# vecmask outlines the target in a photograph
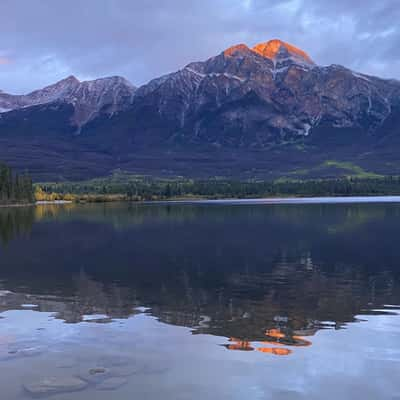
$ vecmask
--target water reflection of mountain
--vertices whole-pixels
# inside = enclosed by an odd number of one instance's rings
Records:
[[[254,348],[272,351],[267,343],[288,346],[309,345],[311,336],[320,328],[341,328],[345,323],[354,321],[356,316],[386,304],[400,304],[400,273],[397,263],[400,251],[396,241],[400,230],[400,207],[396,205],[335,205],[249,207],[159,206],[98,205],[93,206],[33,209],[33,223],[30,217],[31,233],[28,237],[14,227],[15,235],[1,251],[0,291],[0,310],[19,309],[24,304],[36,304],[39,311],[55,312],[57,317],[71,323],[80,322],[92,314],[98,323],[135,315],[137,306],[151,307],[149,313],[166,323],[190,327],[194,333],[205,333],[223,336],[232,339],[226,344],[230,349],[243,350]]]
[[[0,285],[0,311],[31,309],[36,311],[54,313],[54,317],[63,320],[67,323],[79,323],[86,319],[95,322],[109,322],[113,319],[126,318],[136,313],[134,309],[134,300],[130,296],[129,290],[118,286],[114,284],[106,285],[91,279],[83,272],[73,278],[73,290],[68,290],[63,293],[51,290],[51,288],[43,288],[47,294],[34,294],[22,291],[20,287],[13,290],[4,289],[4,285]],[[100,316],[97,318],[91,318],[91,316]]]
[[[61,283],[53,287],[41,286],[42,295],[23,292],[21,288],[3,284],[0,290],[0,312],[35,306],[33,310],[55,313],[55,317],[74,324],[89,319],[93,322],[109,322],[113,320],[127,318],[137,313],[139,306],[151,307],[148,312],[163,322],[192,328],[194,334],[203,333],[229,337],[232,341],[226,348],[246,351],[253,341],[290,346],[307,346],[311,343],[304,337],[311,336],[319,329],[340,328],[347,322],[354,322],[356,314],[369,313],[374,306],[398,302],[400,297],[398,281],[389,273],[365,276],[361,271],[355,274],[351,267],[343,268],[332,275],[325,275],[321,269],[310,267],[310,259],[305,264],[278,263],[269,274],[256,276],[246,273],[229,275],[209,286],[206,282],[214,276],[188,275],[184,272],[176,279],[161,281],[154,277],[154,287],[148,287],[145,280],[138,276],[130,282],[103,282],[94,280],[82,271],[74,277],[68,286],[61,291]],[[31,282],[25,282],[28,288]]]

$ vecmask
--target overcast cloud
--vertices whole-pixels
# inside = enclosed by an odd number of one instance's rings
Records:
[[[202,60],[217,54],[227,47],[239,43],[245,43],[250,46],[274,38],[285,40],[303,49],[320,65],[341,64],[362,72],[400,80],[400,5],[399,0],[150,0],[0,0],[0,89],[12,93],[22,93],[47,85],[72,74],[81,79],[91,79],[104,76],[122,75],[138,86],[155,77],[178,69],[192,61]]]

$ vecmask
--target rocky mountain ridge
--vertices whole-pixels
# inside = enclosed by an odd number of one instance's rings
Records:
[[[92,81],[79,81],[75,76],[70,76],[54,84],[25,95],[11,95],[0,91],[0,113],[41,105],[61,102],[73,105],[74,109],[74,114],[70,122],[78,127],[82,126],[102,113],[110,115],[118,111],[125,109],[130,103],[136,88],[124,78],[117,76],[97,79]]]
[[[140,88],[136,93],[133,104],[142,116],[143,105],[152,106],[154,113],[171,122],[171,135],[179,135],[190,141],[203,140],[220,145],[247,145],[263,148],[273,142],[309,135],[312,129],[322,124],[328,124],[334,127],[361,127],[371,131],[383,123],[390,114],[393,102],[397,102],[400,94],[400,82],[389,81],[357,73],[340,66],[318,67],[307,54],[286,43],[274,40],[249,49],[246,45],[233,46],[220,54],[205,61],[192,63],[175,73],[159,78]]]
[[[178,71],[159,77],[136,89],[123,78],[116,77],[84,82],[71,77],[43,89],[24,96],[16,96],[0,93],[0,139],[13,147],[12,154],[0,150],[0,158],[8,159],[18,167],[24,163],[39,169],[34,157],[29,158],[32,146],[41,145],[40,151],[53,157],[50,165],[60,164],[72,168],[66,157],[72,157],[80,178],[107,173],[116,168],[151,174],[198,174],[202,176],[218,175],[275,177],[294,173],[298,170],[307,171],[308,175],[336,175],[336,171],[326,170],[320,166],[333,159],[354,162],[363,168],[385,174],[400,171],[396,153],[400,146],[400,81],[386,80],[356,72],[339,65],[319,66],[304,51],[277,39],[251,47],[241,44],[235,45],[204,61],[190,63]],[[20,149],[28,147],[29,164],[20,154]],[[97,161],[87,166],[88,159],[101,161],[101,171]]]

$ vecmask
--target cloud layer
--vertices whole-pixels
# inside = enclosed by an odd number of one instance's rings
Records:
[[[102,76],[123,75],[137,86],[155,77],[178,69],[191,61],[202,60],[217,54],[233,44],[245,43],[250,46],[274,38],[285,40],[303,49],[319,64],[341,64],[362,72],[389,78],[400,78],[400,8],[397,0],[270,0],[168,0],[136,0],[73,0],[65,1],[43,0],[0,0],[0,90],[17,93],[26,92],[53,82],[73,73],[80,79],[90,79]]]

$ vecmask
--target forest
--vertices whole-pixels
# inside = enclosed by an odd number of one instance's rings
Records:
[[[28,204],[37,201],[54,201],[59,200],[93,202],[118,201],[142,201],[184,199],[201,198],[206,199],[229,198],[295,197],[346,196],[400,195],[400,176],[394,176],[361,178],[349,177],[330,179],[298,180],[282,179],[271,181],[261,181],[251,180],[243,181],[218,178],[199,180],[180,178],[157,178],[134,175],[118,171],[108,177],[79,182],[33,183],[28,173],[18,174],[5,164],[0,164],[0,205],[19,204]]]
[[[8,166],[4,164],[0,164],[0,205],[19,204],[28,204],[34,202],[34,194],[32,180],[28,174],[22,174],[14,173],[12,169]]]
[[[212,199],[219,198],[245,198],[282,197],[345,196],[400,195],[400,177],[358,178],[347,178],[308,180],[286,180],[282,179],[275,181],[240,181],[220,179],[194,180],[181,178],[171,179],[161,179],[135,176],[126,174],[115,174],[107,178],[95,179],[90,181],[76,182],[48,183],[37,185],[36,194],[36,200],[55,200],[110,201],[121,200],[138,201],[200,198]]]

